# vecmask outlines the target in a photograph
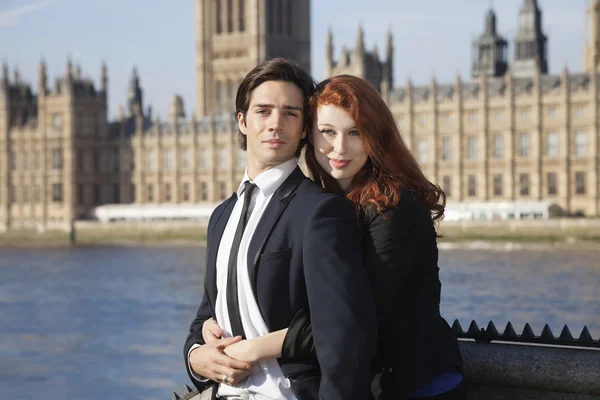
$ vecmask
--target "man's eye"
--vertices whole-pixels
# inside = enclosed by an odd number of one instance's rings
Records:
[[[264,109],[260,109],[255,112],[257,113],[262,114],[266,114],[270,111],[265,109]]]
[[[297,117],[298,117],[295,113],[291,112],[286,113],[290,116]]]

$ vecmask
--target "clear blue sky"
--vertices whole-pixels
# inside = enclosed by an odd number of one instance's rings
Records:
[[[111,118],[115,116],[119,105],[125,103],[127,86],[133,65],[138,67],[145,99],[164,118],[170,98],[175,94],[183,95],[187,112],[193,111],[195,103],[194,48],[194,0],[161,1],[157,0],[0,0],[0,61],[8,63],[11,73],[15,66],[19,68],[22,79],[37,84],[37,70],[41,57],[47,61],[50,79],[64,74],[68,54],[98,85],[102,60],[106,61],[109,71],[109,106]],[[470,78],[471,40],[483,31],[485,13],[493,2],[482,0],[312,0],[312,72],[316,79],[324,79],[324,48],[327,28],[332,28],[336,56],[343,45],[354,47],[358,22],[363,24],[368,49],[377,43],[382,56],[385,46],[385,36],[388,28],[392,30],[395,46],[395,85],[403,85],[409,75],[416,84],[426,84],[434,73],[439,82],[452,82],[458,72],[464,79]],[[543,28],[549,39],[550,73],[558,73],[566,63],[571,71],[581,71],[583,61],[585,10],[588,0],[538,0],[543,12]],[[498,19],[498,29],[511,43],[517,31],[518,11],[524,0],[496,0],[494,6]]]

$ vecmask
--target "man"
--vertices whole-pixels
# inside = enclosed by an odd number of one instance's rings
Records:
[[[362,266],[362,256],[353,209],[344,198],[328,193],[303,175],[297,164],[297,158],[309,129],[309,99],[314,90],[314,80],[290,60],[274,59],[256,66],[240,84],[235,101],[241,148],[247,151],[247,171],[239,187],[232,197],[217,207],[210,218],[207,236],[205,294],[184,347],[184,355],[190,378],[199,390],[217,384],[218,398],[263,400],[267,399],[332,400],[364,399],[368,397],[370,380],[370,363],[375,353],[376,333],[375,313],[367,278]],[[253,365],[228,357],[222,350],[243,337],[253,338],[287,328],[300,310],[309,310],[317,359],[266,359]],[[224,338],[205,343],[202,336],[203,322],[214,317],[225,333]]]

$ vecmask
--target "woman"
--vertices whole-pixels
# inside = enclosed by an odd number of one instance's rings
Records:
[[[439,280],[437,237],[434,225],[444,214],[445,195],[439,187],[428,181],[402,139],[389,109],[377,91],[362,79],[344,74],[321,82],[313,99],[314,122],[306,152],[306,164],[315,181],[327,189],[345,196],[356,208],[364,235],[365,257],[364,264],[370,278],[376,303],[379,326],[378,356],[374,363],[373,396],[380,399],[416,398],[423,399],[464,399],[461,370],[462,362],[457,341],[439,311],[441,284]],[[251,362],[262,358],[308,356],[312,351],[309,316],[299,313],[288,330],[275,332],[263,337],[238,343],[226,348],[225,353],[235,358]],[[203,333],[207,342],[224,333],[212,321],[205,323]]]

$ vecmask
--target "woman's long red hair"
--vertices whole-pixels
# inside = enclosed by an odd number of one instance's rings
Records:
[[[442,189],[428,180],[423,173],[418,163],[403,141],[392,114],[379,93],[366,81],[350,75],[339,75],[321,82],[312,100],[312,108],[315,117],[319,106],[330,105],[341,107],[349,113],[355,122],[368,158],[367,163],[353,179],[350,191],[344,195],[357,207],[357,211],[366,210],[367,206],[372,205],[381,213],[384,209],[395,207],[399,201],[402,188],[414,191],[430,210],[433,222],[443,217],[446,197]],[[320,166],[315,157],[313,144],[309,139],[306,150],[306,164],[314,179],[330,191],[344,194],[336,180],[332,177]]]

